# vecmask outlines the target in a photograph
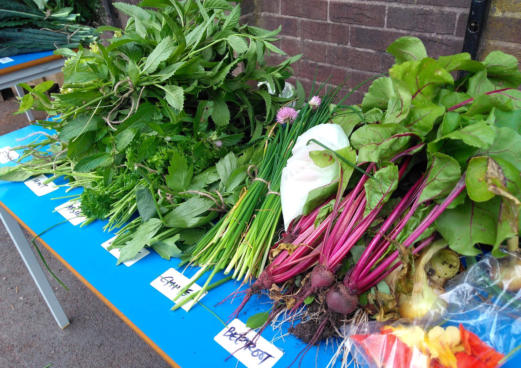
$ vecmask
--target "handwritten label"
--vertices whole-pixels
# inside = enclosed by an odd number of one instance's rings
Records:
[[[5,164],[14,160],[18,159],[19,155],[16,151],[11,150],[11,147],[7,146],[6,147],[0,148],[0,164]]]
[[[15,60],[9,57],[2,57],[4,58],[0,58],[0,63],[3,64],[5,64],[13,61]]]
[[[124,262],[122,263],[126,266],[129,267],[131,266],[146,256],[150,253],[147,249],[143,248],[143,249],[139,251],[137,255],[134,258]],[[107,250],[107,249],[113,242],[116,238],[116,236],[114,236],[114,237],[108,240],[101,244],[102,247]],[[115,257],[119,259],[120,255],[120,249],[116,248],[109,250],[110,255],[111,254]]]
[[[87,218],[83,216],[81,210],[79,201],[69,201],[55,208],[55,210],[68,220],[71,224],[75,226],[87,220]]]
[[[191,280],[173,268],[170,268],[165,272],[153,281],[151,282],[151,286],[152,286],[159,291],[164,295],[171,300],[173,300],[181,289],[185,287]],[[194,283],[187,290],[183,295],[176,303],[182,301],[187,296],[202,289],[200,286]],[[189,302],[184,305],[181,308],[188,312],[190,307],[195,303],[193,302]]]
[[[29,189],[38,196],[42,196],[52,192],[58,189],[58,186],[51,182],[46,184],[45,181],[49,179],[44,175],[39,176],[35,177],[24,182],[25,185],[29,187]]]
[[[240,320],[235,319],[230,323],[214,338],[215,341],[247,367],[251,368],[255,367],[270,368],[282,357],[283,352],[254,331],[249,328]]]

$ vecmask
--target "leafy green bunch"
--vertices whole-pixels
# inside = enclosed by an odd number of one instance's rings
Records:
[[[413,157],[414,170],[425,171],[428,179],[420,200],[430,207],[442,202],[463,176],[466,190],[453,201],[434,223],[434,229],[446,239],[452,249],[464,255],[475,255],[480,252],[474,245],[491,245],[496,256],[500,254],[500,246],[507,242],[511,249],[517,249],[521,203],[521,127],[519,118],[521,113],[521,75],[516,57],[494,50],[482,61],[471,60],[470,55],[463,53],[435,58],[428,57],[424,46],[418,38],[404,37],[397,40],[386,49],[395,57],[395,63],[389,71],[389,76],[380,78],[373,82],[357,111],[346,116],[342,124],[350,136],[351,145],[358,151],[358,162],[373,162],[383,166],[398,155]],[[397,191],[404,193],[413,183],[401,180]],[[421,215],[414,223],[418,224],[424,219]],[[455,80],[457,71],[462,78]]]
[[[64,5],[60,0],[55,4],[47,0],[0,0],[0,57],[13,56],[18,54],[49,50],[53,50],[59,47],[77,48],[81,44],[86,45],[96,40],[97,36],[93,28],[77,24],[78,14],[72,12],[76,9]]]
[[[271,31],[239,24],[240,7],[224,0],[191,0],[181,1],[149,0],[138,6],[120,3],[114,5],[130,16],[124,30],[111,27],[99,27],[114,34],[104,43],[92,43],[89,49],[61,49],[56,52],[66,57],[62,92],[47,97],[48,82],[32,88],[24,84],[28,92],[21,101],[19,112],[35,107],[60,116],[58,120],[40,121],[40,125],[54,130],[56,134],[48,137],[39,146],[31,147],[32,161],[4,171],[0,179],[20,180],[37,172],[68,176],[72,186],[82,186],[84,191],[80,198],[83,212],[91,219],[108,218],[108,228],[124,226],[113,246],[123,248],[120,261],[131,258],[143,247],[157,244],[173,237],[178,240],[183,229],[191,229],[181,240],[188,243],[205,233],[210,221],[235,203],[244,184],[248,182],[247,167],[260,161],[265,126],[272,121],[277,110],[291,99],[278,97],[291,73],[290,64],[299,57],[288,58],[278,65],[270,66],[265,62],[265,55],[272,52],[283,54],[273,43],[279,30]],[[52,150],[42,153],[36,150],[49,144]]]

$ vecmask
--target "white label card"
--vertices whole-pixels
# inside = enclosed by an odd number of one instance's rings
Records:
[[[42,196],[52,192],[58,189],[58,186],[52,182],[46,184],[45,181],[48,180],[48,177],[44,175],[40,175],[24,182],[25,185],[34,193],[38,196]]]
[[[139,251],[137,255],[133,259],[123,262],[124,265],[128,267],[132,266],[134,264],[146,256],[150,253],[147,249],[143,248],[143,249]],[[120,249],[116,248],[109,250],[110,255],[111,254],[118,259],[119,259],[120,253]],[[107,250],[107,249],[112,243],[116,238],[116,236],[101,244],[102,247]]]
[[[19,155],[16,151],[11,150],[11,147],[7,146],[6,147],[0,148],[0,164],[5,164],[14,160],[18,159]]]
[[[83,216],[81,210],[79,201],[69,201],[55,208],[55,210],[68,220],[71,224],[75,226],[87,220],[87,218]]]
[[[2,57],[4,58],[0,58],[0,64],[5,64],[13,61],[15,60],[9,57]]]
[[[152,286],[159,291],[169,299],[172,300],[176,297],[178,291],[185,287],[191,280],[173,268],[168,269],[168,270],[151,282],[151,286]],[[201,290],[201,287],[195,283],[190,286],[190,287],[184,294],[185,297],[197,291]],[[181,308],[188,312],[189,307],[193,306],[194,302],[188,302],[181,307]],[[185,299],[183,297],[175,302],[180,302]],[[206,291],[203,296],[207,294]]]
[[[274,345],[262,337],[257,335],[256,331],[249,328],[239,319],[235,319],[230,323],[213,339],[248,368],[260,367],[263,368],[272,368],[278,360],[283,356],[283,352]]]

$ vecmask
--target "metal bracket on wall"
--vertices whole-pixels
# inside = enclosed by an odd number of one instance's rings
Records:
[[[476,59],[480,43],[481,36],[486,23],[490,5],[490,0],[472,0],[471,3],[464,41],[463,50],[461,51],[470,53],[472,59]]]

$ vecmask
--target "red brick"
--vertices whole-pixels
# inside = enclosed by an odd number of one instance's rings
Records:
[[[464,37],[466,32],[466,27],[468,19],[468,14],[466,13],[463,13],[459,14],[458,19],[456,24],[456,28],[455,35],[460,37]]]
[[[259,22],[260,27],[272,30],[278,28],[280,25],[282,28],[280,35],[284,35],[298,37],[299,33],[298,29],[299,27],[299,23],[298,19],[265,14],[260,17]]]
[[[487,38],[493,40],[497,40],[507,42],[520,43],[521,19],[512,18],[506,17],[489,17],[486,27]]]
[[[245,0],[240,3],[241,10],[241,14],[245,15],[256,12],[255,11],[255,1],[251,0]]]
[[[280,14],[280,1],[282,0],[265,0],[259,1],[257,2],[253,0],[246,0],[249,1],[255,2],[257,3],[259,13],[260,12],[265,12],[277,14]]]
[[[302,44],[300,40],[296,38],[292,38],[281,36],[280,39],[280,48],[289,55],[291,56],[295,55],[300,54],[303,52],[302,48]]]
[[[350,29],[350,42],[351,46],[368,49],[383,51],[397,38],[402,36],[407,35],[407,33],[388,30],[386,29],[370,29],[353,26]]]
[[[326,62],[326,46],[324,43],[305,40],[303,40],[302,51],[305,59],[318,62]]]
[[[456,13],[442,10],[435,10],[428,8],[416,7],[412,8],[396,7],[389,7],[388,12],[387,27],[401,29],[418,32],[445,34],[453,34],[455,29],[456,17]]]
[[[301,0],[281,0],[281,14],[293,16],[302,18],[315,19],[320,19],[327,20],[327,1],[323,0],[308,0],[304,2]]]
[[[382,52],[365,50],[351,49],[349,52],[349,67],[355,69],[374,72],[382,72],[384,68],[383,67],[383,59],[384,55]]]
[[[304,39],[308,39],[312,40],[323,41],[345,45],[349,44],[349,26],[347,25],[330,23],[311,20],[301,20],[301,37]]]
[[[471,0],[417,0],[417,4],[426,5],[441,6],[448,7],[461,8],[470,9]]]
[[[361,91],[365,93],[368,89],[373,80],[380,74],[374,73],[354,70],[350,73],[350,77],[347,85],[351,88],[353,88],[362,83],[364,84],[356,90],[361,93]]]
[[[363,99],[364,93],[357,91],[352,92],[348,85],[347,87],[342,88],[339,92],[335,99],[335,103],[342,103],[342,105],[354,105],[359,104],[361,103]]]
[[[440,56],[453,54],[458,53],[462,51],[463,43],[463,39],[449,39],[442,37],[436,37],[420,36],[427,50],[428,55],[435,58]]]
[[[327,49],[327,53],[326,60],[328,64],[344,67],[350,67],[349,62],[349,53],[352,48],[336,45],[328,45]]]
[[[386,11],[385,6],[381,5],[361,3],[331,1],[329,9],[329,14],[331,21],[336,22],[352,24],[366,25],[368,26],[383,27],[385,23],[385,13]]]
[[[305,60],[302,60],[299,64],[299,76],[313,80],[320,84],[328,80],[328,82],[337,85],[339,85],[349,78],[349,74],[350,74],[347,70],[333,66],[320,64]]]

